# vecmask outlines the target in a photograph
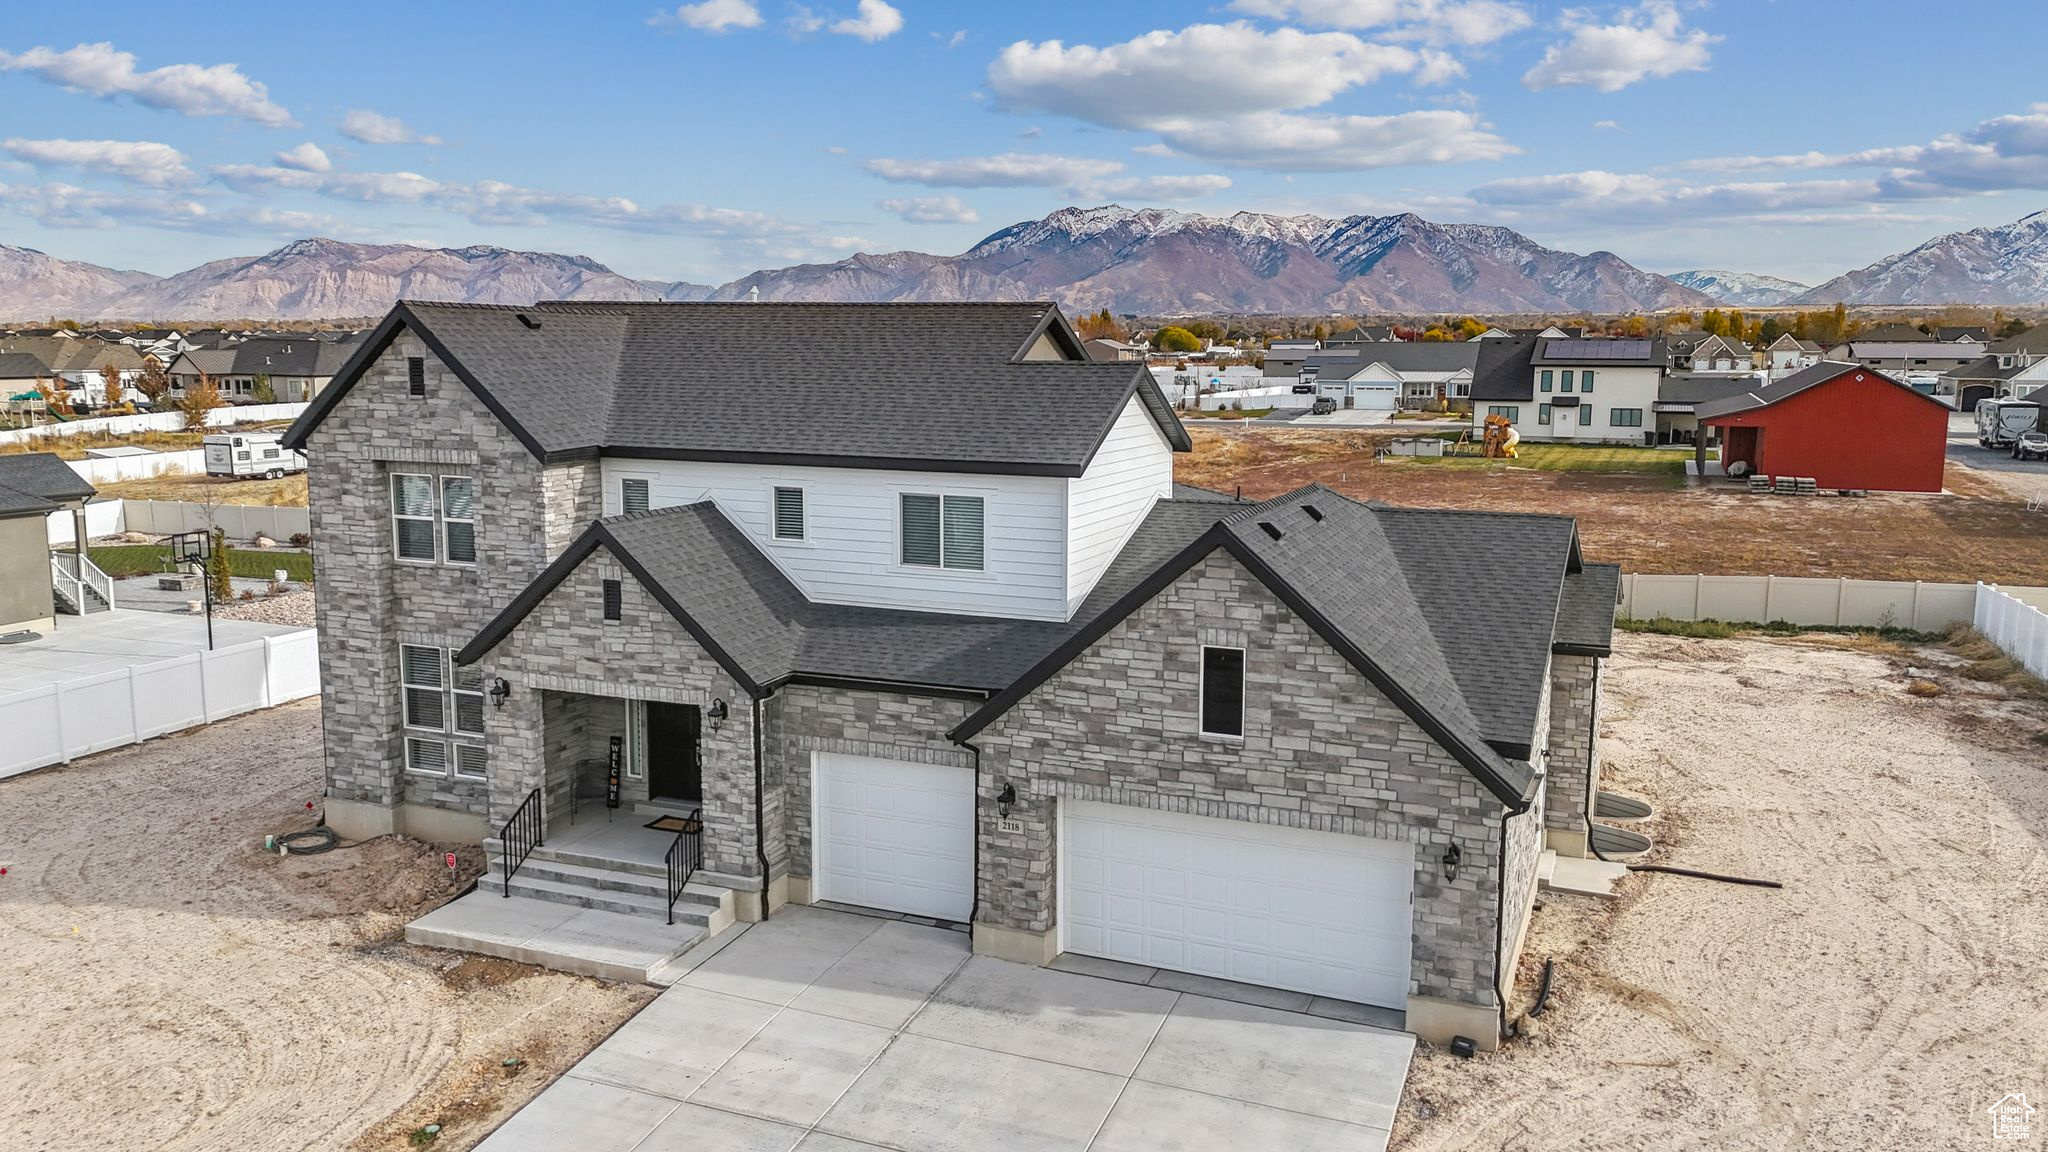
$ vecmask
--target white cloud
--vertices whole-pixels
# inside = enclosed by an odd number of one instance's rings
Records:
[[[1218,174],[1193,174],[1189,175],[1166,175],[1120,178],[1081,186],[1075,190],[1086,199],[1114,199],[1125,198],[1146,201],[1178,201],[1198,199],[1227,190],[1233,184],[1229,178]]]
[[[647,22],[652,26],[679,25],[707,32],[718,33],[734,28],[756,28],[764,22],[757,5],[751,0],[703,0],[699,3],[681,5],[672,12],[659,13]]]
[[[793,36],[802,36],[817,32],[825,26],[828,20],[809,7],[801,5],[793,5],[784,22],[785,29]]]
[[[231,234],[254,232],[284,235],[349,235],[359,231],[347,222],[324,214],[285,211],[259,206],[213,206],[189,196],[154,193],[123,193],[88,190],[61,182],[36,186],[0,186],[0,207],[34,220],[46,227],[72,229],[105,229],[138,225],[176,230]]]
[[[857,15],[832,24],[829,31],[835,34],[852,36],[871,43],[885,39],[901,30],[905,22],[900,11],[884,0],[858,0]]]
[[[952,195],[890,199],[878,200],[877,207],[894,214],[906,222],[917,223],[969,224],[978,222],[979,216],[975,210]]]
[[[1378,116],[1300,112],[1326,104],[1347,91],[1391,75],[1412,75],[1418,82],[1439,83],[1463,71],[1456,61],[1440,51],[1367,42],[1347,32],[1309,33],[1287,28],[1267,32],[1242,21],[1226,25],[1196,25],[1177,31],[1156,31],[1110,47],[1022,41],[1008,46],[989,67],[989,87],[1005,107],[1046,111],[1113,128],[1154,132],[1167,152],[1228,165],[1286,171],[1359,169],[1495,158],[1515,151],[1470,112],[1449,110]],[[1217,61],[1246,62],[1246,66],[1217,67]]]
[[[1595,24],[1586,9],[1566,10],[1561,24],[1570,37],[1549,47],[1540,61],[1523,76],[1523,84],[1533,90],[1570,86],[1592,86],[1603,92],[1614,92],[1645,79],[1708,69],[1711,46],[1723,38],[1701,30],[1687,28],[1675,0],[1646,0],[1643,4],[1616,12],[1613,24]]]
[[[339,128],[342,134],[361,143],[379,145],[414,143],[439,146],[443,141],[439,136],[418,133],[401,119],[365,109],[352,109],[346,112]]]
[[[1596,130],[1609,131],[1624,131],[1621,125],[1618,121],[1611,119],[1604,119],[1595,122],[1590,126]]]
[[[1121,174],[1124,167],[1119,161],[1045,154],[1007,153],[993,156],[932,160],[873,158],[861,162],[862,169],[887,181],[941,187],[979,188],[996,187],[1068,187]]]
[[[947,51],[958,47],[968,39],[969,33],[965,28],[953,32],[949,35],[938,32],[929,33],[933,39],[938,40]]]
[[[2048,103],[2033,105],[2027,112],[1991,118],[1965,131],[1945,134],[1925,144],[1881,147],[1838,153],[1813,151],[1795,154],[1739,156],[1702,159],[1679,165],[1684,170],[1741,173],[1811,170],[1883,169],[1877,181],[1880,194],[1890,199],[1933,199],[2015,190],[2048,190]]]
[[[176,149],[158,142],[66,139],[32,140],[15,137],[0,141],[0,150],[39,168],[69,168],[122,178],[150,187],[166,187],[192,181],[193,174],[186,165],[186,158]]]
[[[280,166],[318,173],[330,172],[333,164],[327,154],[313,142],[308,141],[290,150],[278,152],[275,156],[275,161]]]
[[[1472,45],[1487,44],[1532,25],[1530,14],[1520,5],[1487,0],[1265,0],[1235,0],[1229,7],[1245,14],[1321,27],[1348,29],[1384,29],[1396,37]]]
[[[1861,206],[1877,198],[1877,184],[1869,180],[1784,181],[1705,184],[1646,174],[1623,174],[1595,171],[1503,179],[1474,188],[1470,197],[1479,205],[1550,219],[1566,218],[1643,222],[1670,222],[1701,219],[1754,218],[1760,214],[1784,215],[1818,209],[1837,210]]]
[[[0,53],[0,71],[22,71],[64,88],[104,98],[125,95],[146,106],[193,116],[234,116],[272,128],[292,124],[289,112],[269,99],[266,86],[243,75],[234,64],[211,65],[176,64],[138,72],[136,55],[116,49],[110,42],[81,44],[62,52],[39,46],[18,54]]]

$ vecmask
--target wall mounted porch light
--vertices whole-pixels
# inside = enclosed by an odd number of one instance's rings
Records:
[[[1458,873],[1462,858],[1461,848],[1454,841],[1445,851],[1442,858],[1443,873],[1446,881],[1455,881]]]
[[[1008,819],[1017,800],[1017,794],[1013,784],[1006,782],[998,796],[998,805],[999,817]]]
[[[489,681],[488,692],[495,708],[502,708],[511,690],[511,686],[508,681],[500,677],[494,677]]]
[[[713,721],[724,721],[728,716],[728,706],[724,698],[714,698],[707,707],[706,712],[707,718]]]

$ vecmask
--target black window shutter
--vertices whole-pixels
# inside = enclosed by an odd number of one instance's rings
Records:
[[[608,621],[618,621],[622,619],[622,584],[620,580],[608,579],[603,581],[602,590],[604,619]]]
[[[414,357],[407,360],[409,395],[416,397],[425,397],[426,389],[423,358]]]

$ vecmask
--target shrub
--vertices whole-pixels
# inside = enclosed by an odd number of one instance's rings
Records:
[[[207,566],[207,574],[212,598],[216,601],[226,601],[234,598],[230,555],[231,549],[223,529],[217,527],[212,530],[211,552]]]
[[[311,539],[309,533],[293,533],[289,538],[289,544],[295,548],[306,548],[310,546]]]

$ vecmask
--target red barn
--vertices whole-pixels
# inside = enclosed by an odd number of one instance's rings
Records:
[[[1941,402],[1866,366],[1825,361],[1747,393],[1698,405],[1699,423],[1719,428],[1723,467],[1744,463],[1753,474],[1814,479],[1820,488],[1939,492],[1942,488],[1950,408]]]

